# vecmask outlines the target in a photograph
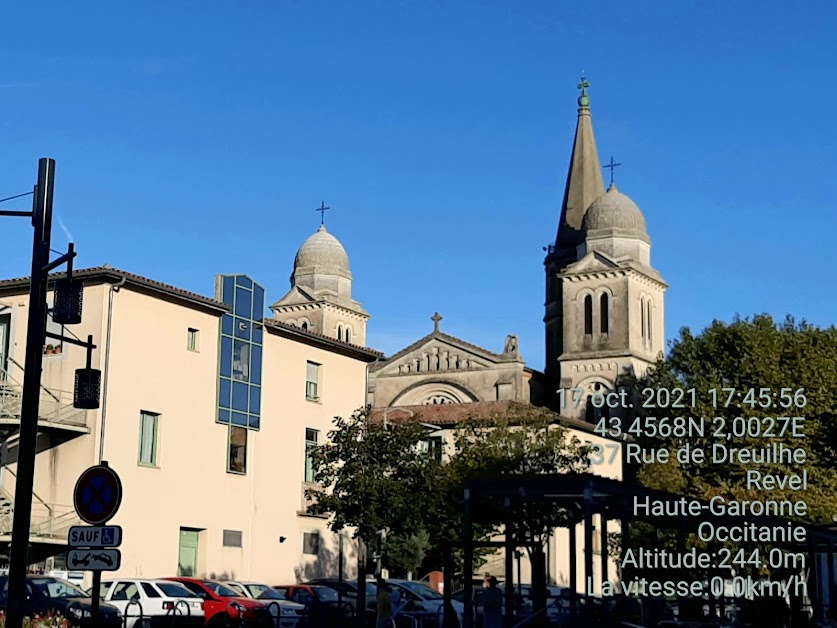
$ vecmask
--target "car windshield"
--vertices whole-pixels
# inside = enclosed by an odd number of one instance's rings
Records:
[[[86,592],[67,581],[61,579],[50,577],[32,577],[27,579],[27,584],[36,592],[45,597],[52,598],[84,598],[89,597]]]
[[[167,597],[188,598],[199,598],[196,594],[181,585],[170,582],[162,582],[158,581],[153,584]]]
[[[244,595],[220,583],[209,581],[204,581],[201,583],[212,591],[212,592],[221,597],[241,597]]]
[[[283,600],[288,599],[278,591],[267,585],[261,584],[251,584],[246,585],[252,596],[257,599],[265,599]]]
[[[407,589],[418,595],[421,598],[427,600],[434,600],[443,599],[444,596],[431,588],[419,582],[411,581],[402,581],[397,583]]]
[[[320,587],[314,587],[313,590],[314,593],[317,598],[322,601],[338,601],[338,592],[331,588],[322,586]]]

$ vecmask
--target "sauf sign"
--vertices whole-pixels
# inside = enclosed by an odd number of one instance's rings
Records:
[[[70,547],[99,548],[120,547],[122,538],[122,528],[119,526],[99,526],[93,527],[75,526],[70,529],[68,539],[68,543]]]

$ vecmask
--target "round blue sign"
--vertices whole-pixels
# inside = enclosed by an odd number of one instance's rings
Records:
[[[82,473],[76,484],[74,494],[74,506],[77,513],[82,520],[91,525],[101,525],[110,520],[116,513],[121,505],[122,495],[122,485],[119,477],[108,465],[105,463],[89,468]]]

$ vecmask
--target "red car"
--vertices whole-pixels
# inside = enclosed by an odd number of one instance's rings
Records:
[[[273,627],[273,619],[269,606],[256,600],[241,596],[238,592],[220,582],[208,579],[185,577],[171,577],[163,579],[180,583],[188,589],[203,599],[205,618],[205,625],[225,625],[228,618],[239,619],[239,613],[245,624],[252,626],[258,626]]]

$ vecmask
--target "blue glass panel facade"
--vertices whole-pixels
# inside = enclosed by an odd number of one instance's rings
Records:
[[[265,294],[264,288],[245,275],[221,276],[217,297],[230,307],[230,313],[222,315],[219,360],[218,410],[217,422],[258,430],[260,426],[263,341],[263,332],[260,326],[264,313]]]

